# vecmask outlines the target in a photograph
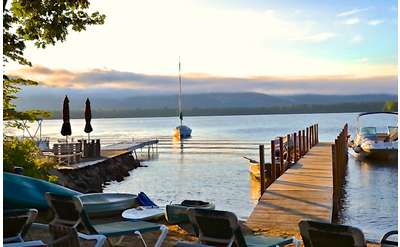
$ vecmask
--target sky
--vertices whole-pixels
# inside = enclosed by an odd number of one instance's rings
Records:
[[[257,92],[269,94],[312,93],[334,94],[375,93],[397,93],[397,0],[358,0],[335,1],[297,0],[268,1],[254,0],[245,1],[233,0],[212,0],[152,1],[121,0],[117,1],[92,0],[90,10],[98,10],[107,16],[104,25],[88,27],[86,31],[78,33],[71,32],[66,41],[44,49],[37,49],[29,43],[25,56],[33,63],[33,67],[24,67],[14,64],[6,64],[6,72],[37,80],[43,85],[37,90],[44,90],[48,87],[81,90],[109,89],[110,94],[122,89],[142,94],[176,93],[179,56],[182,64],[183,87],[185,93],[220,92]]]

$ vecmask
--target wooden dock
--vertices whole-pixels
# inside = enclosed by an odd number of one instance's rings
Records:
[[[148,157],[150,158],[150,153],[158,143],[158,139],[151,139],[149,140],[139,140],[128,142],[122,142],[108,145],[101,148],[101,153],[100,157],[87,159],[73,164],[65,165],[60,165],[57,170],[63,170],[68,169],[70,170],[84,168],[84,167],[96,165],[107,160],[107,159],[111,159],[118,156],[133,153],[136,160],[138,158],[136,150],[144,148],[147,148]]]
[[[246,224],[251,230],[258,232],[264,232],[270,235],[284,235],[300,237],[298,226],[299,221],[303,219],[309,219],[321,221],[331,222],[333,206],[333,183],[332,160],[332,148],[331,143],[318,143],[303,156],[297,163],[287,170],[265,190],[256,207],[250,216]]]

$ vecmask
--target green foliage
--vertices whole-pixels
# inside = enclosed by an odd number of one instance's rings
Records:
[[[43,118],[50,117],[51,114],[47,112],[39,110],[22,111],[17,111],[13,100],[17,98],[16,95],[21,89],[20,86],[33,85],[38,85],[35,81],[20,79],[22,78],[11,79],[5,75],[3,75],[3,119],[5,128],[10,127],[23,128],[22,124],[19,120],[27,120],[31,121],[35,120],[39,118]]]
[[[34,41],[36,46],[40,48],[45,48],[48,44],[53,45],[58,41],[65,41],[68,34],[71,29],[78,32],[85,30],[87,25],[103,24],[106,16],[95,12],[90,14],[86,12],[90,4],[88,0],[76,0],[72,1],[64,0],[12,0],[10,10],[5,9],[7,0],[3,2],[3,62],[15,61],[22,65],[27,65],[31,66],[31,62],[24,57],[25,41]],[[51,116],[46,111],[35,110],[20,112],[16,110],[16,106],[12,102],[23,85],[37,85],[37,82],[20,78],[11,78],[5,75],[3,77],[3,118],[6,122],[5,127],[11,127],[22,128],[22,123],[17,120],[27,120],[32,121],[36,119]]]
[[[87,25],[103,24],[106,16],[96,11],[90,14],[86,12],[90,5],[89,0],[76,0],[72,1],[64,0],[12,0],[10,10],[4,9],[3,16],[3,58],[6,62],[9,60],[15,61],[23,65],[31,65],[31,63],[24,58],[23,54],[25,47],[25,41],[34,41],[36,46],[40,48],[45,48],[49,44],[53,45],[58,41],[65,41],[70,29],[79,32],[85,30]]]
[[[30,139],[23,139],[23,140],[12,137],[3,138],[3,170],[5,171],[12,172],[15,165],[24,168],[24,175],[46,180],[54,183],[58,178],[49,174],[50,170],[55,168],[57,164],[56,162],[46,157],[42,156],[39,149],[34,141]]]
[[[385,102],[383,109],[385,111],[397,111],[398,107],[397,104],[398,103],[392,100],[389,100]]]

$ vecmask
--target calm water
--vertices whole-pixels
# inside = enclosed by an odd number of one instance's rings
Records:
[[[173,202],[179,202],[185,199],[197,199],[215,202],[217,209],[233,211],[242,219],[247,218],[256,204],[259,194],[259,185],[249,177],[247,162],[242,156],[257,158],[258,144],[265,144],[275,136],[293,132],[315,123],[319,123],[320,141],[332,141],[346,122],[349,123],[351,134],[355,129],[355,114],[299,114],[293,115],[222,116],[204,117],[186,117],[184,123],[193,129],[192,138],[180,143],[171,139],[172,131],[179,121],[175,118],[92,119],[94,131],[92,137],[102,138],[102,144],[135,138],[150,137],[160,137],[158,157],[143,163],[148,166],[131,171],[131,176],[119,183],[113,182],[104,189],[106,191],[138,193],[144,191],[159,204],[163,205]],[[340,222],[360,227],[369,239],[377,240],[388,230],[397,229],[397,164],[378,164],[359,162],[350,158],[345,188],[346,192]],[[43,135],[52,137],[52,141],[60,137],[61,120],[48,120],[43,123]],[[71,120],[73,136],[77,138],[84,136],[84,120]],[[382,121],[376,120],[377,126]]]

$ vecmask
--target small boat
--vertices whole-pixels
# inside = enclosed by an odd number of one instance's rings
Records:
[[[135,194],[123,193],[93,193],[89,194],[84,194],[77,196],[81,201],[85,210],[88,214],[88,215],[93,217],[102,216],[121,215],[122,212],[127,209],[132,208],[139,206],[137,201],[137,197]]]
[[[378,133],[377,127],[363,124],[361,122],[368,116],[381,114],[385,114],[396,115],[396,124],[397,122],[397,112],[366,112],[358,115],[357,120],[357,128],[356,135],[353,141],[349,145],[355,153],[357,158],[362,159],[369,158],[367,159],[386,160],[397,160],[398,154],[398,126],[390,126],[380,127],[381,131]],[[382,122],[382,118],[379,118],[379,121]],[[383,128],[386,128],[386,130],[382,131]]]
[[[166,219],[169,224],[179,225],[180,227],[190,233],[194,233],[194,229],[193,229],[189,219],[189,217],[187,213],[190,208],[198,208],[211,209],[215,209],[215,204],[208,202],[193,200],[185,200],[178,204],[174,204],[166,205],[165,216]]]
[[[4,208],[8,209],[29,208],[41,209],[45,210],[49,208],[45,195],[46,192],[56,193],[57,194],[67,196],[76,196],[80,198],[85,209],[90,216],[119,214],[126,209],[138,206],[137,199],[136,201],[137,196],[133,194],[117,193],[103,193],[83,194],[77,191],[72,190],[62,186],[42,180],[12,173],[4,172],[3,175],[3,181],[4,191],[3,196]]]
[[[179,88],[178,105],[179,117],[180,121],[180,125],[175,128],[174,131],[174,137],[179,139],[183,139],[191,137],[192,129],[182,123],[183,121],[182,102],[182,89],[181,70],[181,64],[179,59]]]
[[[258,180],[260,180],[260,166],[259,162],[250,158],[244,156],[243,158],[247,159],[249,162],[249,171],[251,176]]]
[[[11,209],[26,208],[45,209],[49,208],[47,201],[45,197],[45,193],[48,192],[56,193],[62,195],[68,196],[75,195],[80,195],[81,193],[56,184],[52,183],[46,181],[25,176],[12,173],[4,172],[3,175],[3,182],[4,190],[3,196],[4,208]]]
[[[163,208],[156,206],[140,206],[138,207],[125,210],[122,214],[122,217],[126,219],[137,220],[155,220],[159,219],[165,215],[165,208]]]

